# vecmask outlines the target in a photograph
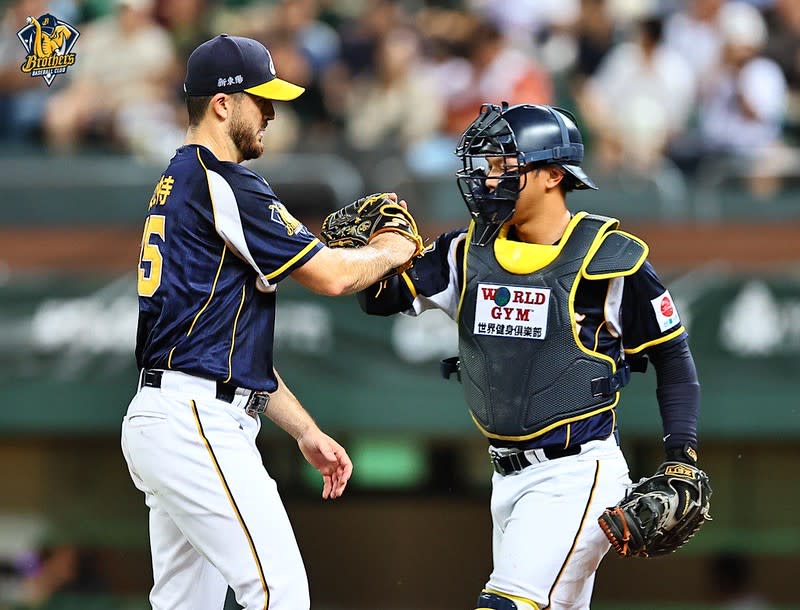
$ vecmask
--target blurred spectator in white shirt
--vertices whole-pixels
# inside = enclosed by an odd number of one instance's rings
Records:
[[[721,61],[716,78],[705,97],[700,110],[700,134],[707,155],[728,155],[747,164],[751,190],[756,194],[766,195],[777,187],[776,178],[782,171],[786,158],[786,149],[781,145],[782,126],[786,111],[787,93],[786,79],[777,63],[760,54],[767,39],[766,23],[757,8],[743,2],[730,2],[723,7],[718,18],[724,43]]]
[[[686,7],[674,13],[666,20],[664,30],[664,43],[681,54],[695,74],[698,87],[701,92],[717,68],[723,44],[722,35],[718,25],[718,17],[725,0],[688,0]]]
[[[568,25],[578,19],[581,9],[581,0],[470,0],[469,5],[471,9],[497,25],[505,37],[516,45],[524,48],[533,44],[534,40],[543,32],[553,27],[559,28]]]
[[[796,144],[800,144],[800,2],[796,0],[776,0],[769,14],[770,19],[769,38],[765,51],[765,55],[775,60],[783,70],[789,87],[789,95],[786,126],[791,132],[790,136]]]
[[[86,26],[81,33],[79,54],[75,65],[69,73],[69,85],[64,91],[52,97],[48,109],[45,126],[49,144],[59,150],[69,150],[88,142],[130,150],[162,159],[167,150],[173,151],[181,139],[172,97],[170,76],[174,74],[175,56],[168,32],[154,22],[152,16],[153,0],[115,0],[115,9],[113,13]]]
[[[591,132],[596,139],[594,153],[602,171],[623,169],[645,173],[662,166],[665,151],[670,141],[685,130],[696,96],[694,73],[682,56],[661,42],[662,22],[658,16],[644,18],[638,22],[635,33],[636,39],[620,43],[610,50],[593,76],[588,79],[578,98],[582,113]]]

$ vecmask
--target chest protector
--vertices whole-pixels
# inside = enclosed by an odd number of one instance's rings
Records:
[[[580,342],[574,307],[575,294],[581,279],[606,279],[635,273],[647,257],[647,246],[639,239],[617,230],[618,220],[580,212],[572,219],[559,245],[543,246],[503,240],[503,233],[484,247],[467,246],[465,272],[459,317],[459,344],[460,376],[473,419],[486,437],[507,440],[529,440],[565,423],[585,418],[614,407],[619,399],[619,388],[627,382],[628,368],[618,370],[617,363],[607,355],[588,348]]]

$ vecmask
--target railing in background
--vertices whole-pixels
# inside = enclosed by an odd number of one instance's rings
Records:
[[[107,155],[82,155],[63,157],[29,153],[0,159],[0,197],[3,213],[0,225],[104,225],[140,223],[143,211],[163,167],[142,164],[132,158]],[[750,169],[741,164],[725,162],[709,164],[700,171],[695,182],[687,182],[676,168],[667,166],[650,175],[620,173],[604,174],[588,169],[600,187],[598,191],[579,191],[569,195],[570,206],[620,217],[628,221],[688,222],[765,221],[800,219],[800,154],[794,154],[794,162],[784,167],[780,187],[768,197],[756,197],[742,184]],[[251,163],[255,170],[262,173],[295,216],[318,218],[370,191],[396,191],[407,200],[422,222],[465,224],[468,217],[452,172],[421,173],[408,167],[401,157],[385,158],[370,165],[369,161],[333,154],[302,154],[269,155]]]

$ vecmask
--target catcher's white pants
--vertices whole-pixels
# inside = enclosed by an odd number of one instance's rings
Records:
[[[166,371],[163,376],[161,389],[144,387],[134,396],[122,425],[122,447],[134,484],[143,492],[150,511],[150,539],[154,579],[150,600],[153,610],[222,610],[228,585],[234,589],[238,603],[249,610],[307,610],[310,606],[306,573],[291,526],[273,479],[268,475],[254,442],[261,423],[245,413],[243,397],[237,396],[232,404],[215,399],[215,383],[180,373]]]
[[[627,464],[613,436],[605,440],[586,442],[580,454],[541,461],[511,475],[494,474],[491,507],[493,526],[493,549],[494,569],[486,586],[487,590],[531,600],[541,609],[556,610],[580,610],[589,608],[595,572],[610,546],[596,520],[606,507],[614,505],[623,497],[630,482]]]

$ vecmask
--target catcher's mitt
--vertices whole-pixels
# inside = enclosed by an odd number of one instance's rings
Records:
[[[416,244],[416,251],[412,258],[416,257],[422,252],[424,245],[413,216],[402,206],[389,198],[387,193],[376,193],[360,199],[328,215],[323,221],[321,235],[328,247],[362,247],[377,235],[387,232],[396,232],[406,237]]]
[[[690,464],[669,461],[662,464],[653,476],[641,479],[616,506],[607,508],[598,519],[599,524],[615,551],[622,557],[650,557],[671,553],[685,544],[697,531],[706,520],[711,520],[709,502],[712,491],[707,474]]]

